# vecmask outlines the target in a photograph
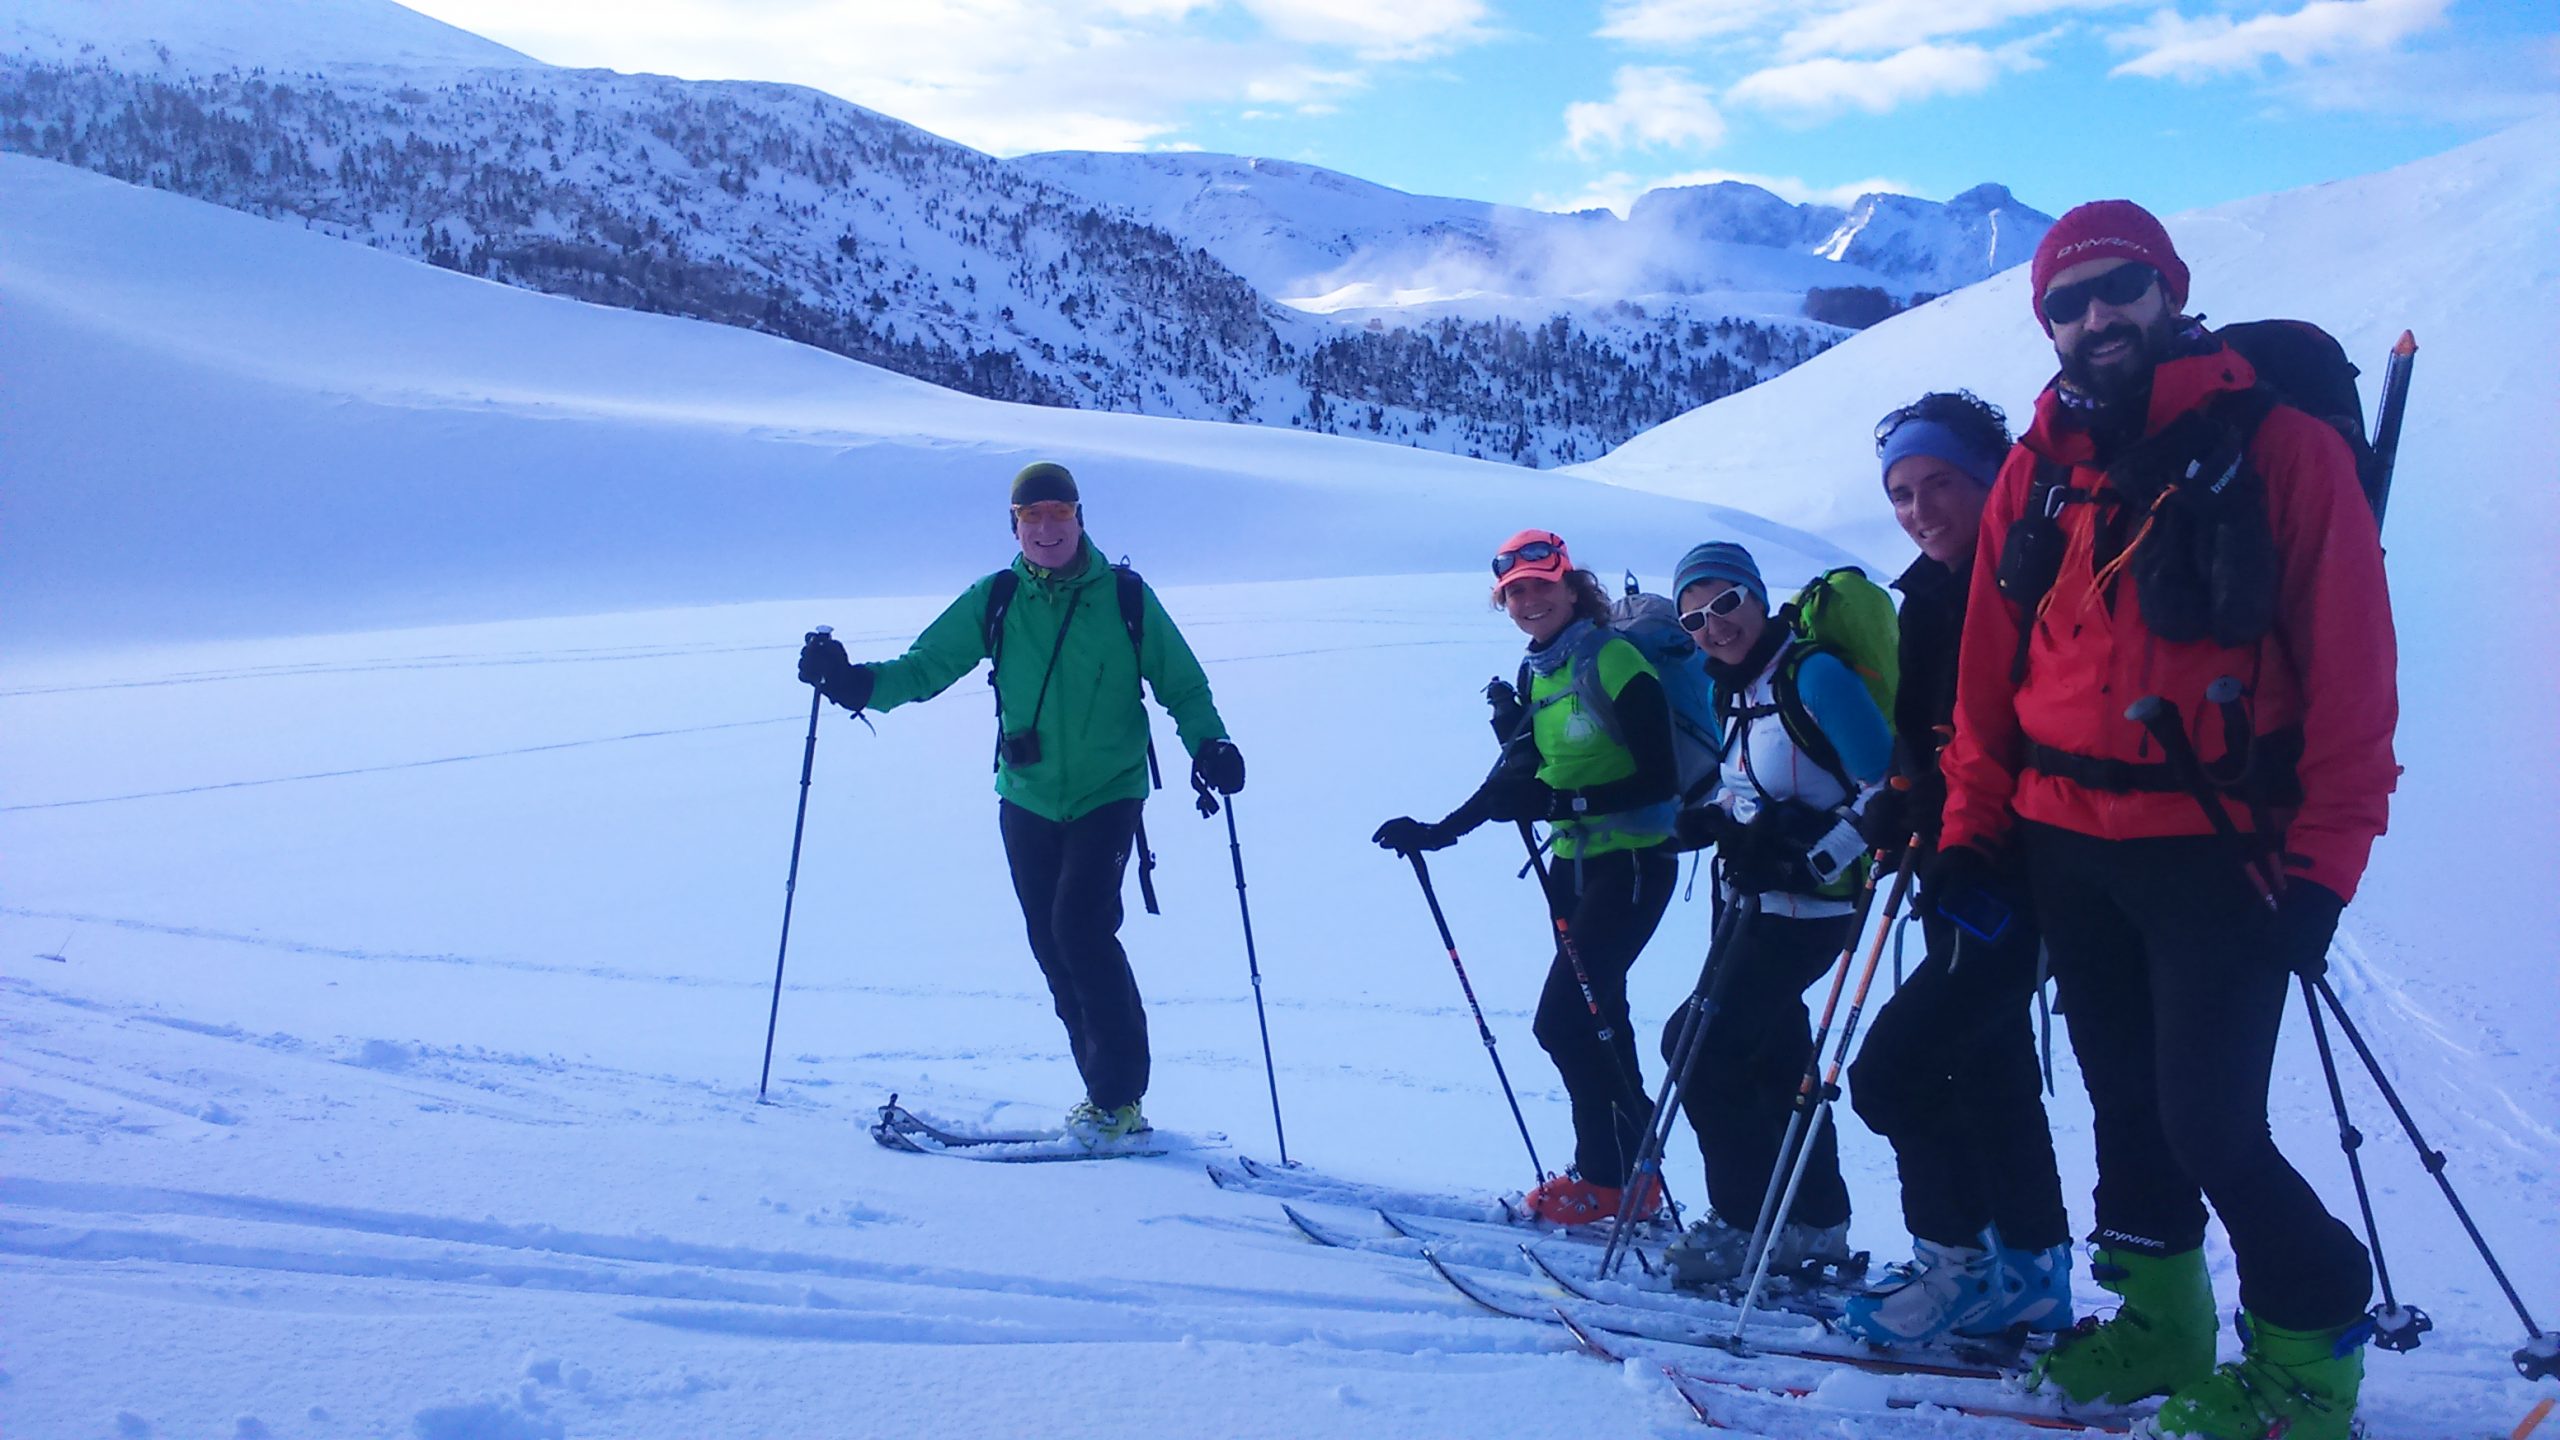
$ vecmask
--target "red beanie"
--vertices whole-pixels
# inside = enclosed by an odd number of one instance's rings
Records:
[[[2063,215],[2041,239],[2031,263],[2031,306],[2049,334],[2052,327],[2044,322],[2042,299],[2055,274],[2090,260],[2118,257],[2146,263],[2161,272],[2165,296],[2172,311],[2182,311],[2188,296],[2190,274],[2158,219],[2142,207],[2128,200],[2100,200],[2079,205]]]

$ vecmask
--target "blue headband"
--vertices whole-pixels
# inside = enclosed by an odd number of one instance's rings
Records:
[[[1896,462],[1918,455],[1943,460],[1987,488],[1994,483],[2005,454],[2000,452],[1987,453],[1949,426],[1924,418],[1911,418],[1900,423],[1887,436],[1881,452],[1880,474],[1888,477]]]

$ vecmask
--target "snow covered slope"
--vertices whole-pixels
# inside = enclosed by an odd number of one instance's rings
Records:
[[[0,52],[14,51],[61,60],[102,58],[122,67],[200,72],[239,66],[281,69],[370,66],[428,69],[533,66],[539,63],[519,52],[386,0],[32,0],[10,0],[0,7]]]
[[[1659,575],[1677,556],[1675,536],[1718,526],[1765,537],[1811,563],[1835,550],[1736,513],[1452,457],[1321,436],[987,402],[745,330],[579,304],[475,280],[282,225],[22,157],[0,156],[0,359],[14,379],[0,394],[12,461],[6,633],[19,638],[339,628],[388,620],[547,613],[835,591],[904,593],[956,583],[1003,558],[1003,481],[1034,455],[1061,458],[1086,476],[1098,538],[1165,580],[1482,570],[1487,546],[1533,520],[1591,538],[1593,560]]]

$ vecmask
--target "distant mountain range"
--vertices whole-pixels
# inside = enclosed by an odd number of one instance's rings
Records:
[[[527,289],[761,329],[991,399],[1307,428],[1540,466],[1592,459],[1649,426],[1787,369],[1918,297],[1967,284],[2023,258],[2050,220],[1988,185],[1943,204],[1878,194],[1842,211],[1731,183],[1649,193],[1626,220],[1409,195],[1312,166],[1200,154],[1049,154],[1004,161],[807,88],[553,68],[382,0],[140,0],[110,8],[59,0],[0,3],[0,147],[276,218]]]

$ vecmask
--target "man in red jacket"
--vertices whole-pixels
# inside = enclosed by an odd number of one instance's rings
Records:
[[[2032,299],[2061,363],[1987,503],[1965,624],[1942,848],[1924,880],[1934,904],[1961,924],[1989,896],[2031,904],[2047,941],[2095,1119],[2095,1275],[2125,1302],[2109,1323],[2075,1333],[2038,1364],[2032,1384],[2084,1403],[2167,1393],[2154,1433],[2217,1440],[2343,1440],[2360,1384],[2370,1257],[2273,1145],[2265,1110],[2276,1039],[2293,972],[2322,966],[2342,906],[2353,893],[2395,787],[2396,651],[2377,528],[2338,432],[2258,389],[2252,365],[2183,313],[2190,277],[2160,222],[2130,201],[2078,206],[2045,236],[2031,266]],[[2281,884],[2271,910],[2130,707],[2147,696],[2170,702],[2236,826],[2272,861]],[[2202,1251],[2208,1199],[2227,1229],[2241,1279],[2243,1360],[2216,1369],[2216,1309]]]

